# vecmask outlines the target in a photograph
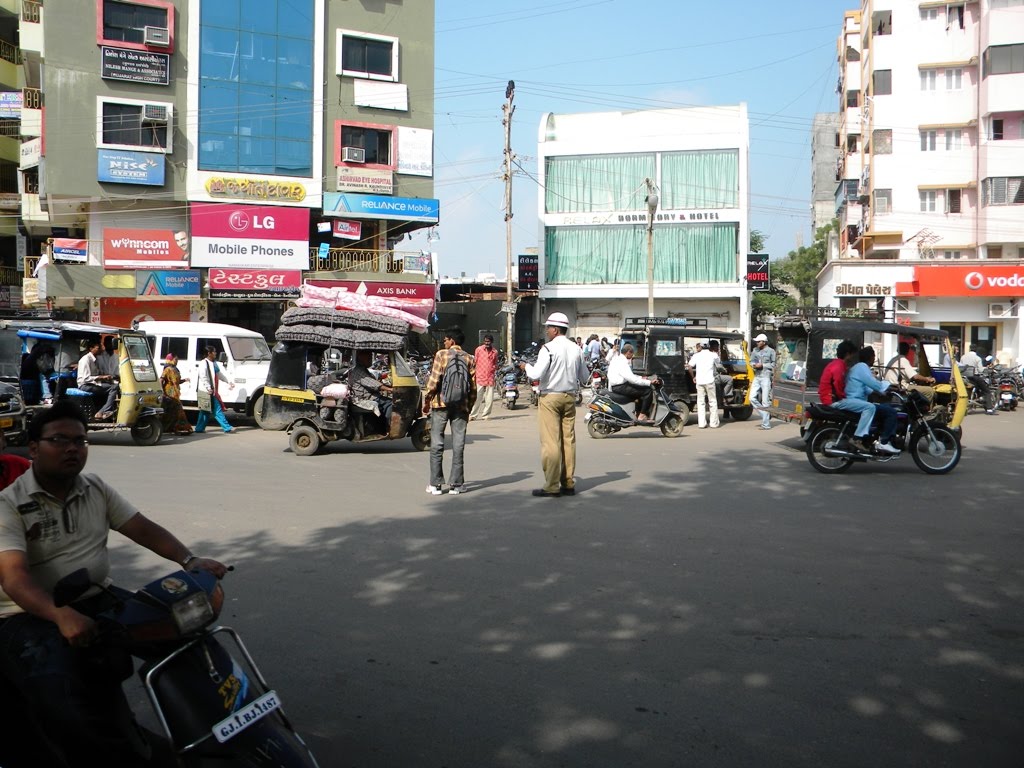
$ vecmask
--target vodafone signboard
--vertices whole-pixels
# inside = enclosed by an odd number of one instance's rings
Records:
[[[203,203],[193,203],[191,207],[192,233],[192,266],[249,269],[305,270],[309,268],[309,209],[275,206]]]
[[[951,296],[970,297],[974,296],[995,297],[1024,296],[1024,266],[998,265],[977,263],[969,266],[915,266],[914,271],[914,281],[907,283],[896,283],[896,293],[900,296]]]

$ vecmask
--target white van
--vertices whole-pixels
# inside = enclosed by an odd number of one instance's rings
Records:
[[[159,371],[167,355],[172,353],[179,358],[178,367],[183,379],[189,379],[181,385],[181,402],[187,407],[196,407],[196,386],[199,362],[205,357],[203,350],[210,345],[218,350],[218,360],[228,379],[235,384],[234,390],[221,383],[219,394],[226,408],[258,419],[262,409],[262,397],[272,353],[263,335],[250,330],[226,324],[176,321],[145,321],[137,325],[149,338],[155,362]]]

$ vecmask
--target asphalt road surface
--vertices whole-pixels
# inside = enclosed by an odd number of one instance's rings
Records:
[[[967,418],[963,461],[950,476],[926,476],[906,456],[888,466],[856,467],[844,476],[824,476],[810,469],[791,425],[761,433],[755,420],[699,431],[692,422],[679,440],[633,430],[598,442],[579,425],[578,496],[537,500],[528,493],[541,485],[534,408],[522,407],[471,425],[466,454],[468,493],[459,497],[425,495],[428,454],[412,452],[408,440],[359,446],[335,442],[324,455],[302,458],[288,452],[286,435],[244,427],[229,437],[214,431],[138,449],[127,436],[95,435],[88,465],[201,554],[232,562],[222,622],[237,628],[324,768],[553,768],[557,766],[1020,766],[1024,761],[1024,586],[1021,457],[1024,412]],[[114,571],[121,586],[137,586],[166,572],[167,564],[115,536]],[[147,709],[136,688],[131,691],[139,712]]]

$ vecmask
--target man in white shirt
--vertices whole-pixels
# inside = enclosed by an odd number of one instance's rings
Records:
[[[991,397],[991,391],[984,377],[980,375],[984,367],[984,363],[978,353],[978,346],[972,346],[969,352],[964,353],[959,361],[959,365],[965,377],[983,396],[985,407],[985,412],[990,415],[995,415],[994,404]]]
[[[96,356],[101,348],[100,339],[91,339],[88,343],[87,351],[78,362],[77,371],[77,388],[93,394],[106,395],[106,402],[95,415],[95,419],[100,421],[109,419],[113,417],[118,391],[118,386],[109,375],[102,373]]]
[[[710,427],[714,429],[720,427],[716,389],[718,368],[722,365],[719,350],[719,342],[713,339],[708,342],[707,347],[692,355],[688,365],[693,374],[697,390],[697,399],[696,404],[699,429],[708,427],[708,416],[705,412],[705,401],[710,415]]]
[[[637,401],[636,420],[640,422],[648,422],[653,403],[653,391],[650,380],[633,373],[631,362],[634,357],[634,350],[631,344],[625,344],[622,348],[620,354],[613,358],[608,367],[608,381],[609,387],[614,393],[632,398]]]

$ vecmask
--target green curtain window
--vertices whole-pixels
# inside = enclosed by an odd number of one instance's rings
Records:
[[[726,150],[708,150],[662,153],[661,206],[663,210],[730,208],[738,208],[739,192],[739,160],[738,149]]]
[[[576,213],[585,212],[646,210],[646,178],[654,179],[656,173],[655,154],[644,154],[548,157],[545,166],[545,210],[549,213]]]
[[[593,227],[548,227],[545,238],[545,282],[549,284],[626,284],[645,283],[647,279],[647,234],[645,226],[597,226]],[[737,224],[689,224],[673,226],[654,226],[655,281],[659,283],[734,283],[738,279],[736,263]]]

